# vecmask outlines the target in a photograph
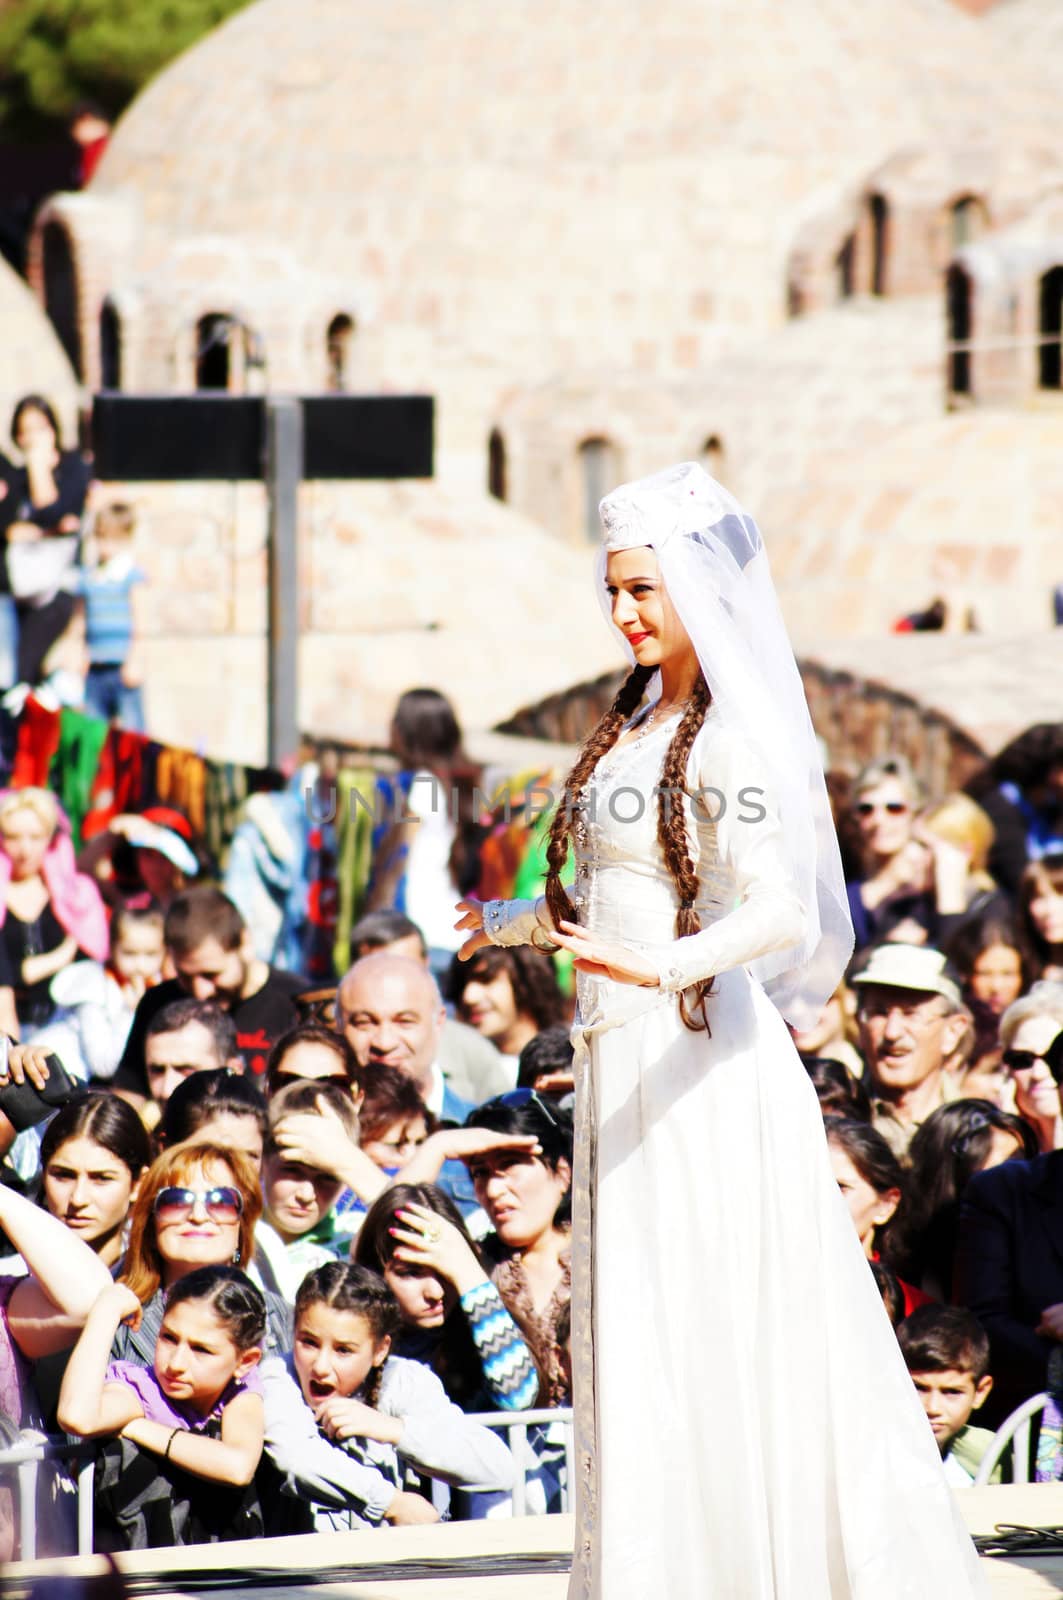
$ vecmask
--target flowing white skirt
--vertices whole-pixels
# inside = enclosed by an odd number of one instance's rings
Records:
[[[741,969],[718,977],[710,1007],[712,1038],[682,1028],[675,1002],[664,1002],[624,1025],[591,1034],[581,1051],[575,1187],[573,1335],[577,1416],[577,1543],[569,1600],[928,1600],[964,1600],[984,1592],[978,1561],[945,1482],[937,1450],[830,1168],[818,1102],[782,1021],[759,987]]]

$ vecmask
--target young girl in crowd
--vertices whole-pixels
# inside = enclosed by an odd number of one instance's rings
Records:
[[[419,1363],[391,1355],[393,1341],[401,1326],[401,1315],[395,1298],[377,1274],[349,1263],[330,1262],[305,1277],[296,1296],[294,1348],[287,1364],[322,1433],[364,1469],[364,1495],[350,1497],[344,1508],[315,1507],[315,1525],[320,1528],[348,1528],[390,1520],[413,1521],[434,1520],[430,1507],[417,1508],[403,1488],[405,1468],[453,1485],[472,1484],[503,1491],[512,1484],[512,1460],[503,1440],[469,1420],[448,1400],[438,1379]]]
[[[1029,864],[1023,872],[1020,887],[1020,898],[1025,928],[1033,947],[1041,978],[1063,982],[1063,854],[1052,854]]]
[[[162,912],[154,907],[135,909],[120,907],[113,912],[110,929],[110,953],[106,964],[79,960],[61,970],[51,981],[50,993],[57,1010],[39,1039],[59,1054],[69,1072],[80,1079],[107,1082],[113,1077],[125,1047],[136,1007],[148,988],[160,982],[165,955]]]
[[[331,1084],[309,1081],[295,1081],[272,1097],[269,1108],[270,1127],[262,1173],[264,1219],[256,1229],[256,1249],[265,1255],[276,1285],[286,1300],[292,1300],[307,1271],[348,1252],[352,1234],[339,1223],[333,1207],[344,1188],[343,1181],[321,1167],[294,1159],[276,1142],[273,1131],[293,1115],[334,1118],[349,1140],[356,1143],[359,1136],[359,1116],[348,1094]]]
[[[951,1297],[954,1260],[961,1198],[972,1175],[1015,1158],[1029,1160],[1039,1152],[1035,1132],[1022,1117],[1004,1111],[986,1099],[962,1099],[938,1107],[918,1128],[910,1144],[906,1207],[890,1242],[891,1257],[907,1278],[934,1298],[947,1303]]]
[[[947,953],[960,976],[964,1002],[970,1012],[974,1026],[974,1039],[963,1078],[964,1093],[999,1100],[1006,1081],[999,1063],[998,1028],[1004,1012],[1033,982],[1036,967],[1030,948],[1008,911],[992,906],[985,913],[963,922],[949,941]]]
[[[898,1160],[882,1135],[864,1122],[828,1117],[825,1122],[830,1160],[836,1181],[848,1208],[865,1254],[871,1263],[883,1259],[891,1266],[890,1229],[898,1226],[905,1196],[905,1177]],[[924,1292],[898,1278],[904,1296],[905,1316],[929,1298]]]
[[[89,1091],[63,1105],[48,1125],[41,1142],[42,1199],[48,1211],[88,1244],[109,1269],[115,1269],[122,1256],[129,1213],[138,1193],[142,1174],[152,1159],[150,1137],[136,1112],[126,1102],[109,1093]]]
[[[264,1433],[262,1387],[254,1371],[261,1357],[267,1312],[261,1293],[234,1267],[210,1266],[185,1274],[169,1291],[150,1370],[133,1361],[109,1361],[112,1343],[122,1321],[140,1322],[141,1303],[125,1284],[112,1284],[95,1303],[69,1362],[60,1393],[59,1426],[81,1437],[113,1437],[119,1446],[106,1452],[96,1482],[97,1509],[105,1511],[123,1548],[140,1548],[248,1537],[264,1531],[253,1483],[262,1452]]]
[[[396,1347],[401,1354],[433,1368],[451,1400],[468,1412],[504,1409],[524,1410],[536,1403],[540,1380],[532,1353],[496,1289],[484,1263],[452,1202],[434,1186],[398,1183],[371,1205],[357,1240],[356,1261],[382,1276],[398,1303],[403,1327]]]

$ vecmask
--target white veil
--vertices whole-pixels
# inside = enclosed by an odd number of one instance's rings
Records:
[[[684,463],[614,490],[599,505],[605,540],[598,560],[598,592],[608,619],[610,606],[604,583],[606,553],[644,545],[654,548],[668,594],[695,648],[713,699],[715,715],[752,749],[769,785],[781,822],[790,875],[806,911],[807,927],[802,943],[752,962],[750,969],[784,1016],[797,1027],[807,1027],[835,990],[853,949],[853,934],[839,850],[817,744],[799,674],[777,600],[760,531],[734,498],[696,463]],[[630,661],[635,659],[622,634],[614,628]]]

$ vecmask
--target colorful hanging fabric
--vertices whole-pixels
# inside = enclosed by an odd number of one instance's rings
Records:
[[[338,879],[338,899],[333,952],[334,975],[341,976],[350,964],[350,936],[353,925],[363,913],[372,864],[374,799],[376,787],[376,775],[372,769],[364,767],[342,767],[337,777]]]
[[[59,744],[60,732],[60,712],[45,708],[31,695],[26,699],[20,718],[15,755],[10,780],[11,788],[34,787],[48,788],[51,765]]]
[[[93,790],[103,748],[109,733],[107,721],[64,707],[60,714],[59,740],[51,772],[51,783],[69,820],[71,836],[75,852],[80,849],[82,838],[82,824],[91,807]]]
[[[204,758],[192,752],[163,746],[157,760],[154,777],[157,798],[160,803],[174,806],[187,816],[195,834],[201,836],[206,833],[206,794],[207,772]]]

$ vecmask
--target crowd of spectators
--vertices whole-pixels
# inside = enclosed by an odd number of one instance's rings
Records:
[[[455,713],[442,695],[424,688],[400,698],[349,958],[326,984],[263,955],[252,900],[210,882],[186,819],[165,807],[113,818],[77,849],[56,795],[38,786],[0,792],[0,1031],[12,1041],[0,1090],[0,1406],[8,1427],[98,1440],[97,1541],[114,1548],[506,1513],[515,1459],[473,1415],[570,1404],[570,1196],[573,1155],[572,985],[564,964],[533,948],[488,949],[459,964],[453,906],[461,894],[536,893],[542,877],[541,830],[477,814],[485,774],[465,754]],[[1047,1393],[1037,1471],[1063,1476],[1063,728],[1031,729],[958,794],[926,796],[902,755],[880,757],[834,793],[858,948],[844,983],[795,1043],[823,1111],[828,1156],[953,1482],[972,1481],[995,1426],[1022,1399]],[[120,505],[94,509],[95,555],[81,546],[88,472],[62,450],[47,402],[28,396],[14,430],[22,460],[0,465],[10,680],[41,687],[57,637],[81,614],[89,647],[81,700],[93,713],[135,726],[140,720],[130,513]],[[567,1467],[563,1428],[528,1429],[528,1503],[559,1509]],[[54,572],[29,598],[16,551],[52,542]],[[0,1488],[0,1556],[15,1545],[14,1501]],[[60,1473],[51,1487],[57,1546],[64,1538]]]
[[[392,905],[381,906],[375,882],[350,939],[350,964],[327,989],[259,957],[245,917],[221,887],[171,873],[176,818],[121,817],[76,854],[55,795],[29,786],[0,797],[0,1024],[12,1042],[0,1084],[0,1152],[3,1156],[0,1371],[10,1376],[3,1408],[12,1426],[97,1441],[95,1527],[100,1548],[140,1547],[296,1531],[508,1514],[516,1468],[506,1440],[473,1415],[568,1405],[569,1196],[573,1159],[571,1004],[548,955],[518,950],[464,968],[409,917],[409,844],[383,834],[374,864],[392,877]],[[559,1509],[567,1461],[565,1430],[544,1424],[530,1428],[524,1472],[531,1507]],[[423,904],[457,898],[458,852],[437,849],[419,866]],[[25,1218],[49,1212],[66,1251],[47,1258],[25,1245]],[[27,1294],[49,1306],[49,1339],[16,1312]],[[64,1498],[55,1484],[41,1523],[61,1545]],[[123,849],[134,844],[144,870],[115,872]],[[7,1551],[14,1545],[13,1500],[6,1498]]]
[[[974,1409],[996,1426],[1021,1402],[1045,1394],[1043,1436],[1050,1438],[1063,1396],[1063,983],[1063,725],[1032,728],[978,774],[965,793],[932,797],[922,794],[909,764],[899,755],[877,759],[854,779],[838,819],[858,946],[847,977],[815,1026],[794,1036],[821,1102],[834,1172],[886,1301],[894,1310],[901,1344],[954,1482],[971,1482],[993,1434],[969,1425]],[[1059,1453],[1039,1450],[1037,1475],[1058,1477]]]

